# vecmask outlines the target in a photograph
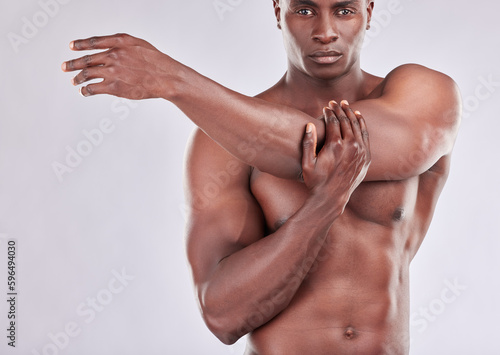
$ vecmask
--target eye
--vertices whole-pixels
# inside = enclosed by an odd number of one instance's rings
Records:
[[[313,14],[311,10],[309,9],[301,9],[297,11],[298,14],[306,16],[308,15],[312,15]]]
[[[341,15],[346,16],[354,13],[354,12],[348,9],[341,9],[338,13]]]

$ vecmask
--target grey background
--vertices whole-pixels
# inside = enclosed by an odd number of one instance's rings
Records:
[[[200,317],[194,297],[184,250],[184,209],[182,187],[182,166],[185,144],[193,126],[174,105],[157,99],[128,103],[109,96],[82,98],[70,83],[72,75],[60,71],[60,63],[77,56],[68,49],[69,40],[123,31],[145,39],[175,58],[228,87],[252,96],[274,84],[283,75],[286,63],[280,35],[274,21],[271,0],[219,0],[227,6],[225,12],[216,12],[217,1],[71,1],[47,8],[36,1],[2,1],[0,55],[0,329],[7,329],[6,242],[12,238],[18,241],[18,340],[16,349],[6,346],[6,331],[0,330],[0,354],[123,354],[242,354],[244,340],[231,347],[224,346],[207,330]],[[499,260],[499,191],[497,187],[499,138],[498,103],[500,96],[499,44],[497,15],[500,4],[486,1],[376,0],[376,14],[362,58],[363,69],[382,77],[399,64],[415,62],[447,73],[458,82],[465,100],[463,124],[456,145],[451,174],[436,210],[434,221],[411,270],[412,354],[494,355],[500,352],[496,337],[498,332]],[[86,140],[83,130],[97,129],[103,121],[115,128],[71,171],[58,179],[53,169],[54,162],[64,163],[68,152]],[[11,43],[14,34],[21,37],[27,21],[40,25],[18,47]],[[93,320],[89,318],[89,299],[98,297],[102,307]],[[114,282],[114,271],[134,278],[121,284]],[[68,326],[71,337],[60,335]]]

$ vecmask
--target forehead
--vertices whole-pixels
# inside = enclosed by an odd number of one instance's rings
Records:
[[[282,4],[284,3],[293,6],[301,5],[318,6],[329,6],[333,7],[340,6],[348,6],[363,5],[368,3],[372,0],[279,0],[275,1]]]

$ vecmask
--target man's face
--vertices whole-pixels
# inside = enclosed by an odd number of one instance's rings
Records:
[[[359,57],[366,29],[371,17],[374,5],[372,0],[275,0],[275,11],[279,26],[283,33],[284,43],[291,69],[296,69],[314,78],[329,80],[337,78],[349,72],[355,63],[359,63]]]

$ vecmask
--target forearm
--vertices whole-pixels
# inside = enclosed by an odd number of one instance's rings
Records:
[[[216,142],[240,160],[261,170],[279,177],[297,179],[300,173],[300,162],[301,154],[300,143],[305,125],[311,121],[320,122],[300,111],[242,95],[223,87],[159,51],[147,41],[124,34],[118,34],[71,41],[70,48],[77,51],[87,50],[106,49],[106,51],[89,55],[62,63],[62,69],[67,72],[81,70],[72,80],[75,86],[93,79],[104,79],[100,82],[88,84],[80,88],[81,94],[85,96],[108,94],[130,99],[163,98],[174,103],[197,125]],[[320,123],[317,128],[319,144],[324,139],[324,126]],[[258,154],[265,149],[267,154]]]
[[[165,98],[173,103],[178,107],[199,127],[209,136],[227,151],[242,161],[263,171],[282,178],[295,179],[300,175],[301,167],[300,161],[302,154],[301,143],[305,126],[309,122],[314,122],[317,128],[319,146],[324,140],[324,126],[323,121],[319,121],[300,111],[286,106],[273,104],[257,98],[250,97],[234,92],[199,74],[186,66],[179,64],[176,79],[170,82],[169,90],[165,92]]]
[[[323,196],[309,198],[299,210],[280,228],[274,233],[223,259],[209,279],[198,291],[203,313],[208,326],[217,337],[229,345],[245,334],[266,323],[287,307],[305,277],[315,262],[319,252],[324,245],[326,236],[333,222],[341,214],[343,203],[327,201]]]

